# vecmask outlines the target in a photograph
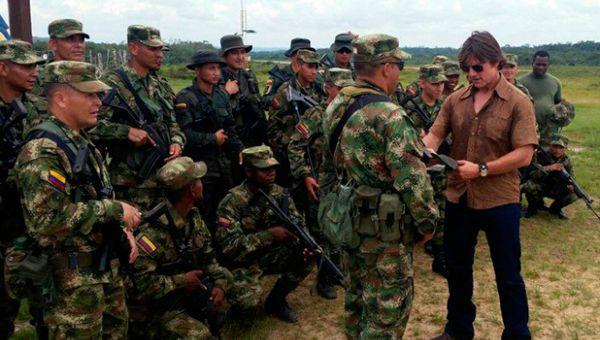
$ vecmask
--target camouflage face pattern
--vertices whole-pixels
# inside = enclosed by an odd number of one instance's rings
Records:
[[[447,79],[444,73],[442,66],[434,64],[424,65],[420,67],[419,72],[419,78],[428,82],[434,84],[442,82],[447,81]]]
[[[191,183],[193,180],[201,178],[206,174],[207,170],[206,164],[203,161],[195,162],[189,157],[179,157],[170,161],[158,170],[157,177],[162,187],[167,190],[174,191],[182,188],[186,185]]]
[[[329,82],[334,84],[335,86],[342,87],[348,86],[354,83],[352,71],[348,69],[336,68],[329,68],[325,73],[325,82]]]
[[[74,35],[82,35],[89,40],[89,34],[82,32],[82,23],[76,20],[72,19],[60,19],[51,22],[48,27],[48,33],[51,38],[67,38]]]
[[[268,168],[279,164],[279,162],[275,159],[271,148],[265,145],[255,146],[256,147],[247,148],[242,151],[243,159],[244,164],[247,164],[259,169]]]
[[[306,49],[302,49],[298,51],[297,56],[298,60],[299,60],[305,63],[312,64],[320,64],[320,57],[319,53]]]
[[[93,65],[85,62],[71,61],[56,61],[58,62],[49,63],[45,68],[44,83],[54,83],[67,84],[81,92],[88,93],[96,93],[106,91],[112,89],[107,85],[98,79],[96,67]]]
[[[400,60],[404,60],[410,58],[410,54],[403,51],[399,48],[399,43],[397,38],[384,34],[373,34],[359,37],[352,42],[355,63],[375,63],[393,59]]]
[[[441,55],[436,55],[438,56],[434,56],[432,60],[432,64],[442,65],[444,62],[448,61],[449,58],[445,56]]]
[[[459,62],[457,61],[456,61],[449,60],[442,63],[442,66],[444,70],[444,76],[460,75],[461,73]]]
[[[518,66],[518,56],[515,54],[504,54],[504,58],[506,62],[507,65]]]
[[[138,41],[147,46],[152,47],[169,47],[161,38],[160,31],[157,29],[149,26],[139,25],[132,25],[128,27],[127,38],[127,43]]]
[[[36,55],[32,48],[31,44],[27,42],[19,40],[12,40],[8,41],[0,41],[0,60],[5,60],[10,61],[17,64],[24,65],[38,64],[42,64],[46,61],[44,59]]]

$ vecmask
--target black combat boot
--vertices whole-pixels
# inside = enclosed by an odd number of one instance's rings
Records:
[[[322,270],[319,270],[319,273],[317,277],[317,291],[320,296],[326,299],[331,300],[335,299],[337,298],[337,294],[334,287],[331,283],[329,279],[326,275],[324,275]]]
[[[294,323],[298,321],[298,317],[296,313],[288,304],[285,297],[298,286],[298,284],[286,282],[280,277],[269,294],[265,301],[265,311],[270,314],[273,314],[283,321]]]
[[[568,216],[562,211],[562,207],[561,203],[557,200],[555,200],[551,205],[548,210],[550,214],[557,216],[559,219],[563,219],[564,220],[568,219]]]
[[[432,271],[446,278],[448,277],[448,272],[446,264],[446,259],[444,250],[442,245],[432,245],[433,253]]]

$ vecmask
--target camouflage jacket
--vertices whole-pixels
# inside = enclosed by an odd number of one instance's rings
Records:
[[[289,80],[294,79],[295,73],[292,69],[291,64],[288,64],[282,68],[277,65],[272,68],[268,73],[269,77],[266,84],[262,100],[263,104],[263,108],[267,110],[270,109],[271,101],[276,94],[281,85]]]
[[[538,165],[530,167],[531,170],[528,177],[536,181],[544,181],[552,179],[551,177],[555,176],[558,181],[560,177],[560,172],[556,171],[548,171],[547,166],[554,164],[562,164],[567,173],[569,173],[574,179],[575,177],[573,167],[570,157],[566,154],[560,158],[556,158],[548,152],[548,156],[552,157],[552,162],[550,162],[546,159],[539,157],[536,153],[536,155],[532,161],[532,164]]]
[[[324,91],[318,87],[317,83],[312,83],[308,89],[304,89],[294,77],[294,81],[285,82],[278,90],[275,97],[280,104],[280,108],[275,110],[272,107],[269,112],[269,118],[267,132],[267,137],[270,145],[276,155],[286,154],[292,133],[299,122],[299,119],[295,110],[294,104],[288,100],[288,87],[293,86],[294,89],[320,103],[322,102],[325,96]],[[300,118],[304,115],[304,111],[308,108],[302,104],[298,103]]]
[[[344,172],[358,185],[366,185],[386,190],[394,189],[398,193],[420,234],[433,232],[438,213],[433,197],[433,191],[425,165],[421,160],[424,146],[418,137],[417,131],[403,109],[390,101],[371,103],[358,110],[352,115],[343,129],[333,159],[339,172]],[[387,95],[380,88],[360,80],[355,85],[343,88],[327,108],[323,125],[325,136],[329,137],[348,107],[354,102],[356,97],[368,93],[380,95]]]
[[[532,98],[528,89],[522,84],[520,80],[516,79],[515,78],[515,82],[513,85],[517,87],[520,90],[533,102],[533,98]]]
[[[97,126],[89,132],[92,137],[106,147],[112,159],[109,170],[111,175],[112,184],[133,187],[145,187],[152,188],[156,186],[155,181],[151,180],[141,181],[136,175],[135,170],[128,165],[127,159],[130,155],[134,163],[139,162],[148,148],[136,148],[128,141],[128,134],[131,127],[137,127],[126,117],[118,116],[110,109],[104,107],[101,111]],[[160,126],[164,127],[164,133],[169,135],[171,143],[177,143],[183,147],[185,143],[185,135],[181,131],[176,121],[173,103],[175,97],[166,79],[152,72],[144,77],[140,77],[128,65],[121,66],[136,91],[152,112],[153,118]],[[115,71],[111,71],[103,80],[122,94],[132,109],[140,111],[131,92],[126,89],[122,81]]]
[[[216,286],[226,291],[232,278],[228,270],[219,265],[216,259],[216,255],[211,243],[211,236],[197,208],[192,209],[187,217],[181,217],[169,202],[166,212],[153,223],[142,225],[136,236],[137,243],[140,250],[140,255],[134,264],[130,266],[128,288],[129,303],[145,309],[149,312],[156,309],[156,300],[170,302],[169,310],[183,308],[183,302],[182,298],[185,294],[181,289],[185,287],[185,273],[191,270],[199,269],[214,279]],[[178,244],[185,248],[185,255],[189,256],[188,260],[194,266],[187,269],[185,264],[171,271],[167,267],[182,260],[182,255],[178,249]],[[182,294],[178,300],[173,294]],[[169,295],[169,301],[163,299]],[[169,271],[163,273],[160,269]]]
[[[288,147],[288,156],[293,177],[298,181],[300,181],[307,177],[311,177],[318,176],[323,157],[323,148],[324,138],[322,130],[322,122],[325,110],[325,106],[318,106],[307,110],[301,120],[300,124],[297,124],[291,135]],[[308,146],[310,149],[310,156],[314,169],[308,161],[307,150]]]
[[[181,90],[176,97],[176,118],[187,139],[185,154],[197,161],[201,160],[207,163],[207,176],[217,178],[231,173],[231,160],[237,161],[238,155],[244,147],[237,133],[235,121],[231,113],[230,103],[228,94],[220,88],[215,86],[210,94],[202,92],[197,86],[194,80],[193,84]],[[215,134],[220,129],[224,129],[229,138],[221,147],[217,145]],[[212,114],[210,113],[208,108],[212,108]]]
[[[432,107],[424,103],[420,94],[418,97],[414,98],[414,103],[420,107],[428,117],[432,125],[438,115],[441,108],[443,102],[438,99]],[[404,107],[408,115],[411,119],[415,127],[419,129],[426,129],[425,125],[421,117],[417,112],[413,103],[409,101]]]
[[[229,190],[229,192],[221,202],[217,210],[217,229],[215,235],[215,239],[227,261],[236,267],[245,266],[254,262],[272,247],[274,240],[268,229],[274,225],[281,223],[265,201],[251,192],[248,184],[246,180],[242,184]],[[303,224],[303,218],[297,210],[287,190],[277,185],[273,185],[267,193],[275,199],[283,209],[287,201],[290,217],[297,222]]]
[[[38,138],[25,143],[19,155],[15,167],[16,177],[22,200],[23,211],[28,234],[32,236],[50,257],[56,254],[69,252],[88,253],[96,251],[102,242],[105,228],[119,228],[123,213],[122,205],[117,201],[100,197],[99,188],[88,180],[84,181],[74,176],[72,166],[66,153],[52,140],[45,138]],[[52,115],[43,125],[54,125],[54,130],[59,131],[63,139],[72,151],[76,151],[79,146],[86,144],[90,147],[89,164],[94,175],[104,188],[111,188],[107,170],[100,154],[84,132],[75,132]],[[82,271],[62,271],[58,274],[61,278],[62,287],[67,287],[104,282],[108,282],[108,276]]]

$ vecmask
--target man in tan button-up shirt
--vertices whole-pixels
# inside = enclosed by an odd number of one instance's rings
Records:
[[[463,44],[459,57],[461,67],[471,81],[471,85],[450,95],[443,104],[441,111],[429,133],[424,139],[426,145],[435,150],[450,132],[453,137],[451,156],[458,160],[459,167],[449,178],[446,193],[447,203],[444,245],[447,257],[449,293],[447,322],[444,335],[439,339],[469,339],[474,337],[473,322],[475,318],[475,307],[472,302],[473,276],[472,270],[475,247],[479,230],[483,230],[486,234],[494,267],[505,329],[502,338],[529,339],[527,298],[524,283],[520,273],[520,255],[519,222],[520,216],[518,168],[526,166],[530,163],[537,141],[534,109],[530,100],[499,73],[503,59],[501,50],[495,38],[487,32],[474,32]]]

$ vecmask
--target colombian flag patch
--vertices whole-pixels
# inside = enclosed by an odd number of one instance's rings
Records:
[[[310,136],[310,130],[308,126],[303,122],[299,122],[295,127],[296,130],[306,139],[308,139]]]
[[[48,181],[53,184],[53,185],[59,189],[64,191],[66,186],[66,179],[63,175],[58,172],[54,170],[50,170],[48,178]]]
[[[145,235],[143,235],[136,240],[138,244],[147,254],[151,256],[156,252],[157,248],[157,246]]]
[[[218,225],[222,227],[227,228],[231,225],[231,220],[225,217],[219,217],[217,223]]]
[[[187,103],[183,102],[179,103],[178,102],[175,106],[175,108],[179,110],[183,110],[187,109]]]

